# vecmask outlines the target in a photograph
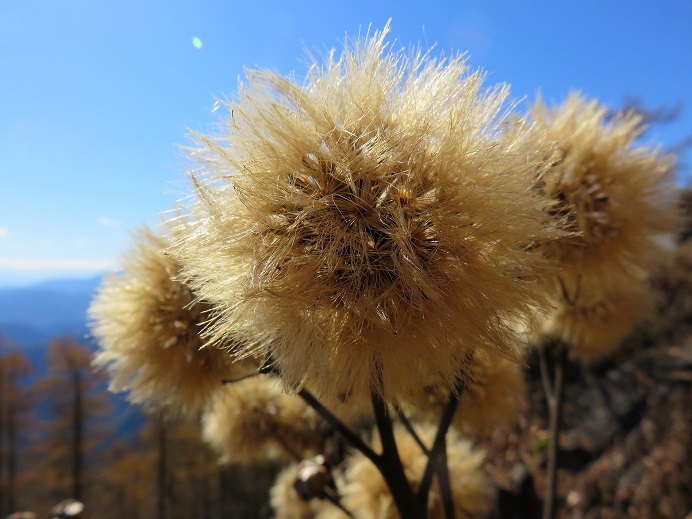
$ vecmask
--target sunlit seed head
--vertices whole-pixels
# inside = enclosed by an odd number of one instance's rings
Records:
[[[504,86],[482,91],[482,74],[470,73],[461,56],[443,60],[389,51],[384,32],[349,44],[342,55],[313,66],[304,85],[266,71],[250,72],[220,136],[198,135],[199,145],[192,157],[200,166],[193,172],[197,201],[190,213],[194,228],[175,245],[174,253],[200,295],[224,303],[226,310],[213,328],[216,338],[240,330],[256,339],[246,343],[245,354],[271,355],[289,388],[308,384],[324,397],[368,393],[371,386],[394,400],[421,389],[430,378],[450,389],[470,348],[487,348],[507,357],[519,356],[504,317],[515,317],[542,298],[538,273],[546,267],[545,259],[527,249],[527,244],[554,236],[540,198],[530,188],[530,166],[514,140],[500,137],[498,127],[508,108]]]
[[[537,178],[535,186],[552,200],[547,212],[570,233],[544,247],[547,255],[556,260],[559,266],[553,289],[553,311],[548,314],[542,330],[569,343],[574,354],[586,360],[597,358],[612,351],[650,307],[647,280],[651,273],[667,263],[673,250],[673,240],[681,221],[677,203],[679,191],[673,182],[674,158],[637,141],[643,130],[640,116],[632,112],[610,116],[607,107],[573,92],[560,106],[548,107],[540,99],[530,110],[529,138],[536,142],[537,153],[544,153],[547,167]]]
[[[573,92],[561,106],[547,107],[540,99],[530,110],[534,136],[553,148],[549,167],[541,174],[537,187],[552,199],[550,210],[553,215],[559,217],[572,234],[553,244],[550,254],[561,262],[562,269],[569,276],[596,279],[598,283],[626,283],[628,277],[646,270],[668,254],[661,238],[673,234],[679,229],[680,220],[676,205],[678,193],[673,182],[673,157],[653,148],[640,145],[636,140],[643,130],[640,117],[633,113],[622,114],[609,118],[607,107]]]
[[[128,392],[128,399],[149,409],[163,409],[172,414],[194,415],[204,406],[213,393],[219,389],[225,377],[232,377],[240,369],[226,352],[213,346],[206,346],[200,335],[202,322],[209,318],[210,305],[198,301],[188,286],[176,280],[180,266],[162,252],[169,246],[168,241],[145,228],[137,231],[134,237],[134,246],[123,259],[123,272],[106,277],[89,309],[92,331],[99,343],[94,362],[97,367],[105,369],[111,376],[110,390]]]

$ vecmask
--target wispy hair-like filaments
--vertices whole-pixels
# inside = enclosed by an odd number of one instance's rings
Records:
[[[114,391],[126,391],[130,400],[151,409],[163,409],[172,414],[195,414],[205,405],[213,393],[219,389],[225,377],[234,376],[241,368],[233,365],[226,352],[213,346],[206,346],[200,335],[201,325],[208,317],[211,306],[200,301],[188,286],[176,279],[180,266],[163,252],[171,243],[144,227],[135,233],[131,250],[123,257],[123,273],[107,275],[89,309],[92,331],[99,343],[94,362],[95,366],[105,369],[111,376],[110,388]]]
[[[527,307],[540,301],[538,274],[547,264],[526,245],[554,236],[539,197],[531,189],[526,156],[498,132],[498,121],[505,115],[507,90],[499,88],[483,91],[481,74],[469,74],[462,57],[436,61],[425,57],[386,52],[383,33],[358,41],[322,66],[313,66],[303,86],[270,72],[251,72],[230,112],[226,134],[220,138],[198,135],[201,148],[196,158],[205,172],[195,176],[199,200],[191,212],[202,239],[183,238],[174,250],[200,295],[225,302],[226,310],[210,331],[216,339],[239,328],[256,337],[239,354],[266,353],[267,346],[285,381],[292,386],[309,382],[318,393],[329,396],[364,391],[375,381],[375,389],[393,397],[422,389],[421,381],[436,380],[451,388],[469,348],[481,347],[509,357],[517,355],[506,318],[518,318]]]

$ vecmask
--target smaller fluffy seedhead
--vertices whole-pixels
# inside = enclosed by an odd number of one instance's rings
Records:
[[[484,457],[483,453],[474,449],[470,442],[461,439],[453,430],[447,434],[447,453],[452,496],[457,517],[483,518],[488,516],[493,507],[495,492],[495,488],[488,475],[483,471],[482,464]],[[355,517],[369,517],[381,519],[397,519],[399,515],[388,488],[384,480],[374,464],[358,452],[346,461],[347,466],[344,476],[336,481],[344,507],[353,513]],[[406,476],[413,489],[417,487],[423,475],[428,459],[413,438],[404,428],[395,427],[395,438]],[[427,518],[432,519],[441,519],[445,517],[440,492],[435,483],[431,488]],[[415,427],[424,444],[431,446],[435,434],[435,426],[419,424]],[[329,510],[329,517],[334,517],[336,512]]]
[[[216,394],[213,402],[203,417],[203,436],[214,448],[222,454],[221,461],[225,463],[248,463],[261,459],[293,460],[297,457],[306,457],[318,453],[324,441],[325,430],[318,415],[299,398],[282,391],[280,378],[271,376],[259,375],[248,379],[229,384]]]
[[[135,232],[133,249],[123,258],[123,272],[106,277],[89,309],[92,332],[100,344],[94,360],[95,366],[106,370],[112,378],[109,389],[116,392],[127,391],[129,400],[150,409],[163,409],[169,413],[193,415],[206,404],[212,393],[219,389],[224,378],[234,375],[237,371],[226,352],[214,347],[206,347],[200,337],[200,325],[207,317],[209,305],[199,302],[188,286],[176,280],[180,266],[162,252],[169,246],[168,241],[145,228]]]
[[[551,162],[538,181],[538,188],[551,199],[550,213],[565,224],[571,233],[567,238],[553,241],[549,254],[561,263],[563,273],[569,278],[579,278],[582,285],[588,284],[602,288],[628,282],[629,278],[650,270],[652,263],[668,255],[665,238],[675,233],[681,224],[677,206],[677,190],[673,183],[673,157],[636,143],[643,129],[640,116],[634,113],[619,114],[609,119],[606,107],[573,92],[561,106],[549,108],[540,99],[530,110],[533,136],[552,147],[545,152]]]
[[[585,360],[593,360],[613,351],[619,342],[650,309],[649,278],[651,272],[667,262],[672,250],[673,237],[679,228],[680,218],[677,204],[678,192],[673,183],[673,157],[636,143],[642,131],[641,117],[634,113],[619,114],[611,117],[606,107],[574,93],[560,106],[551,109],[539,100],[531,109],[527,135],[544,155],[548,167],[537,176],[536,188],[550,198],[549,214],[568,231],[568,235],[543,246],[547,255],[558,262],[559,268],[552,291],[553,310],[542,325],[543,334],[567,342],[573,354]]]
[[[620,344],[621,339],[630,333],[635,325],[651,313],[653,306],[653,295],[647,284],[635,278],[631,280],[630,285],[607,291],[583,288],[573,302],[562,300],[543,324],[542,333],[545,337],[558,339],[569,345],[570,351],[573,356],[587,362],[595,361],[614,352]]]
[[[467,375],[452,425],[458,430],[466,432],[483,432],[516,420],[522,403],[526,396],[526,389],[521,367],[517,364],[506,359],[477,350],[472,357],[467,368]],[[415,418],[425,420],[437,421],[449,395],[431,387],[422,397],[405,408],[405,412]]]
[[[315,504],[310,501],[302,499],[298,494],[294,486],[295,481],[300,469],[299,464],[295,463],[290,465],[280,472],[274,484],[270,490],[270,502],[274,515],[275,519],[314,519],[315,515]]]

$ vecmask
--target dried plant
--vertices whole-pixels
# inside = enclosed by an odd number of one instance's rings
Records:
[[[526,389],[521,367],[515,363],[499,357],[488,354],[482,351],[475,351],[467,369],[468,375],[452,425],[459,431],[470,433],[489,431],[497,427],[514,422],[517,417],[526,393]],[[404,411],[414,419],[433,420],[439,415],[445,405],[447,396],[431,388],[410,406],[405,406]]]
[[[312,66],[304,85],[266,71],[252,71],[231,110],[223,135],[197,136],[201,146],[190,154],[200,167],[192,173],[198,200],[174,253],[198,293],[223,305],[222,314],[210,330],[215,341],[234,333],[244,333],[238,356],[270,354],[285,383],[292,388],[308,383],[323,397],[369,393],[371,386],[391,400],[421,391],[427,383],[439,383],[442,389],[453,388],[464,359],[472,348],[485,349],[509,358],[519,357],[508,321],[521,319],[528,307],[541,302],[540,276],[547,262],[528,245],[556,237],[540,196],[530,189],[532,165],[521,151],[521,142],[504,139],[498,124],[505,122],[507,88],[481,90],[482,74],[469,72],[461,56],[439,61],[417,54],[410,57],[390,51],[385,43],[386,30],[347,46],[342,55]]]
[[[621,113],[609,119],[607,107],[573,92],[562,105],[550,109],[539,99],[530,110],[531,127],[529,139],[540,139],[552,148],[544,152],[550,166],[539,175],[537,187],[552,199],[550,212],[566,226],[569,234],[549,244],[546,253],[560,263],[560,270],[555,284],[553,300],[555,311],[544,330],[568,343],[573,354],[591,360],[611,352],[619,341],[648,310],[648,278],[653,269],[665,262],[672,252],[673,238],[681,223],[677,206],[677,190],[673,183],[673,158],[655,149],[638,144],[636,140],[643,130],[641,116],[633,112]]]
[[[648,276],[669,254],[679,223],[670,156],[638,143],[643,121],[634,113],[612,115],[606,108],[575,93],[556,109],[537,101],[524,119],[512,114],[506,86],[483,89],[483,74],[469,71],[462,56],[434,60],[427,54],[394,52],[385,41],[389,28],[347,43],[342,53],[312,64],[303,83],[268,71],[249,71],[236,100],[222,104],[229,114],[213,135],[197,134],[189,151],[194,198],[184,213],[170,220],[171,242],[142,229],[124,263],[124,273],[107,278],[90,310],[94,334],[102,343],[94,364],[111,372],[113,390],[128,390],[132,401],[193,414],[204,408],[204,435],[228,463],[250,463],[260,459],[296,461],[323,451],[326,434],[337,433],[355,450],[336,474],[332,504],[295,493],[302,469],[295,464],[280,475],[270,495],[277,517],[309,519],[354,517],[395,518],[487,517],[492,511],[496,489],[482,469],[483,456],[457,434],[487,429],[514,418],[525,387],[518,364],[526,351],[519,338],[539,331],[541,368],[549,406],[551,433],[544,518],[554,515],[558,436],[567,352],[588,361],[609,353],[650,307]],[[374,424],[382,445],[372,446],[352,427]],[[260,376],[235,380],[247,359]],[[410,423],[406,416],[439,420],[437,426]],[[398,408],[402,427],[393,427],[392,414]],[[547,354],[554,353],[552,381]]]
[[[323,443],[325,430],[317,413],[299,399],[282,391],[280,378],[267,376],[257,376],[226,385],[214,398],[203,418],[203,437],[219,452],[223,463],[247,463],[263,459],[293,461],[319,452]]]
[[[232,376],[239,370],[226,352],[213,346],[206,346],[200,336],[200,324],[206,319],[210,306],[198,301],[188,286],[175,280],[179,270],[177,263],[162,253],[170,243],[144,227],[135,234],[132,250],[123,256],[123,272],[106,277],[89,309],[92,333],[100,343],[93,364],[111,375],[110,390],[118,392],[127,391],[129,399],[150,409],[162,408],[171,413],[195,414],[207,403],[212,394],[220,388],[224,378]]]

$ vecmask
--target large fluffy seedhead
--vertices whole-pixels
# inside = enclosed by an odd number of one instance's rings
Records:
[[[451,388],[469,348],[485,348],[509,357],[516,355],[507,324],[540,298],[536,274],[545,264],[529,245],[553,237],[540,199],[529,187],[528,171],[532,169],[517,141],[501,138],[498,126],[507,92],[502,88],[482,92],[480,74],[469,74],[462,58],[437,61],[416,55],[410,58],[387,50],[383,32],[346,48],[340,58],[330,57],[324,65],[314,64],[304,85],[268,72],[252,72],[231,109],[226,134],[218,137],[199,136],[202,146],[192,154],[201,166],[194,174],[198,199],[186,237],[177,244],[176,254],[199,293],[226,306],[210,333],[216,338],[243,331],[248,340],[239,355],[270,354],[289,387],[309,383],[325,397],[367,392],[371,386],[392,399],[420,390],[431,379]]]
[[[461,439],[451,430],[447,437],[447,453],[452,497],[457,517],[479,518],[488,516],[494,506],[495,487],[482,467],[483,453],[474,449],[470,442]],[[357,517],[370,517],[380,519],[397,519],[399,515],[387,485],[375,465],[359,452],[346,461],[347,465],[344,477],[336,481],[344,507]],[[404,428],[395,428],[395,438],[406,476],[413,489],[417,487],[423,475],[428,459],[409,433]],[[431,519],[441,519],[445,517],[442,500],[437,483],[431,487],[427,517]],[[417,425],[417,431],[423,442],[430,446],[435,435],[435,426]],[[335,511],[329,510],[330,518]]]
[[[268,376],[257,376],[230,384],[217,393],[212,404],[203,416],[203,437],[222,454],[221,461],[225,463],[248,463],[262,459],[294,460],[297,456],[304,457],[318,453],[324,440],[325,431],[319,416],[298,397],[282,392],[279,378]]]
[[[95,366],[106,369],[112,378],[109,388],[114,391],[127,391],[131,401],[149,408],[162,408],[171,413],[193,414],[204,406],[213,392],[219,389],[224,378],[234,374],[230,359],[226,352],[212,346],[205,347],[200,337],[200,325],[207,317],[208,305],[198,302],[189,287],[175,279],[179,271],[178,264],[162,253],[170,243],[145,228],[135,234],[133,248],[123,258],[123,272],[106,277],[90,307],[91,329],[100,345],[94,360]]]

